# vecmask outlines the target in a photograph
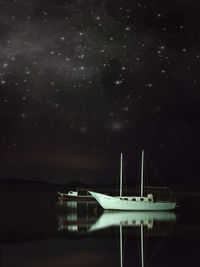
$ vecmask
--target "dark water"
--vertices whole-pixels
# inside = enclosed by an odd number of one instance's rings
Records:
[[[143,247],[143,258],[145,267],[170,266],[200,266],[199,250],[200,234],[199,211],[200,197],[189,194],[186,195],[180,194],[179,199],[181,206],[175,213],[142,213],[126,212],[122,213],[118,212],[113,213],[107,212],[103,212],[99,207],[96,202],[58,202],[55,189],[43,188],[34,186],[28,188],[24,187],[16,188],[1,188],[0,201],[0,210],[1,214],[0,227],[0,266],[6,267],[59,266],[120,266],[120,227],[122,235],[121,239],[123,264],[124,267],[133,266],[142,266],[142,252],[141,248]]]

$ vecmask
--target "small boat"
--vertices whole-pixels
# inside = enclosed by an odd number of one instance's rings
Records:
[[[75,191],[69,191],[68,193],[64,193],[59,191],[57,191],[57,193],[59,196],[59,200],[62,201],[66,201],[64,200],[69,201],[95,201],[94,197],[90,195],[88,195],[88,191],[84,189],[78,189]]]
[[[123,156],[121,152],[120,161],[120,195],[118,196],[111,196],[91,191],[88,192],[97,200],[97,201],[101,206],[103,209],[116,210],[133,210],[140,211],[138,210],[147,211],[160,211],[171,210],[175,209],[177,203],[173,200],[165,200],[154,199],[154,197],[152,193],[150,193],[145,196],[144,195],[144,184],[143,186],[144,180],[144,152],[142,149],[141,177],[141,184],[140,188],[141,190],[140,195],[128,196],[123,196],[122,193],[122,172]]]

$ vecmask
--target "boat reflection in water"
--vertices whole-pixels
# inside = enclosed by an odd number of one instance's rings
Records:
[[[166,225],[168,230],[175,224],[176,220],[176,216],[174,212],[127,212],[105,211],[94,224],[90,227],[89,231],[91,232],[111,227],[119,226],[120,244],[120,267],[123,267],[123,227],[136,227],[140,228],[140,247],[141,263],[141,267],[145,267],[144,254],[144,227],[148,227],[148,231],[162,235],[162,234],[166,234]]]
[[[83,233],[88,232],[89,228],[95,223],[98,218],[97,211],[97,202],[95,201],[67,201],[63,202],[58,202],[58,207],[62,209],[60,211],[57,217],[58,222],[58,226],[57,230],[60,231],[66,231],[70,232]]]
[[[108,211],[104,211],[104,212],[99,218],[96,222],[96,223],[91,226],[90,231],[93,231],[102,229],[114,226],[118,226],[135,227],[142,225],[146,226],[149,228],[153,228],[153,224],[155,223],[159,224],[159,222],[166,222],[166,224],[176,221],[176,216],[174,212],[156,212],[148,211],[150,212],[144,211],[146,212],[140,211],[112,211],[114,212]]]
[[[176,215],[174,212],[156,211],[105,211],[98,216],[98,211],[99,213],[97,202],[75,202],[77,203],[69,202],[65,202],[66,211],[58,216],[58,231],[62,231],[72,232],[77,234],[81,234],[85,233],[90,234],[94,233],[97,231],[103,231],[108,228],[116,227],[119,228],[120,242],[120,267],[123,267],[123,228],[128,229],[130,234],[135,228],[136,230],[136,234],[140,233],[140,245],[141,267],[145,267],[144,254],[144,235],[148,234],[152,236],[162,236],[167,234],[174,228],[176,221]]]
[[[147,227],[151,232],[164,233],[168,232],[171,227],[173,227],[176,220],[176,216],[174,212],[158,211],[152,212],[154,211],[104,211],[103,213],[98,209],[98,205],[96,201],[92,202],[83,201],[79,202],[75,201],[66,201],[59,205],[60,211],[57,216],[58,222],[58,231],[62,230],[67,231],[79,233],[84,233],[91,232],[107,228],[116,226],[133,227],[137,227],[142,225]]]
[[[57,203],[57,206],[60,207],[65,208],[65,207],[69,209],[77,209],[78,203],[77,201],[60,201],[60,199]]]

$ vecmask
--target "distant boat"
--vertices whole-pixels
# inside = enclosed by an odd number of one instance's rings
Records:
[[[88,191],[85,189],[78,189],[75,191],[69,191],[68,193],[64,193],[59,191],[57,191],[57,193],[59,196],[59,200],[62,201],[95,201],[94,197],[90,195],[88,195]]]
[[[153,211],[160,211],[171,210],[175,209],[176,205],[176,202],[172,200],[162,201],[164,200],[154,199],[153,194],[149,193],[145,197],[143,192],[144,190],[144,184],[143,186],[144,180],[144,152],[142,149],[141,177],[141,180],[140,195],[130,196],[122,196],[122,174],[123,156],[121,152],[120,161],[120,195],[118,196],[108,196],[108,195],[90,191],[89,192],[97,201],[102,207],[102,208],[112,210],[132,210]]]

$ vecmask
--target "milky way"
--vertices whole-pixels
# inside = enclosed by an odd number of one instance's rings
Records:
[[[195,10],[199,7],[198,1],[170,1],[166,4],[155,1],[110,1],[106,0],[96,1],[22,1],[0,1],[1,18],[0,23],[0,59],[1,145],[2,159],[7,166],[20,158],[23,163],[27,157],[31,163],[39,158],[47,164],[50,152],[52,159],[68,156],[74,153],[88,154],[92,157],[123,150],[128,153],[143,146],[151,147],[151,143],[158,150],[166,149],[169,143],[173,146],[179,142],[179,146],[188,146],[199,141],[194,116],[199,111],[198,104],[200,81],[199,83],[198,66],[200,59],[199,40],[197,36],[199,29],[197,21],[198,15]],[[70,165],[70,161],[60,161],[66,164]],[[3,173],[9,174],[5,166]],[[41,154],[48,155],[41,158]]]

